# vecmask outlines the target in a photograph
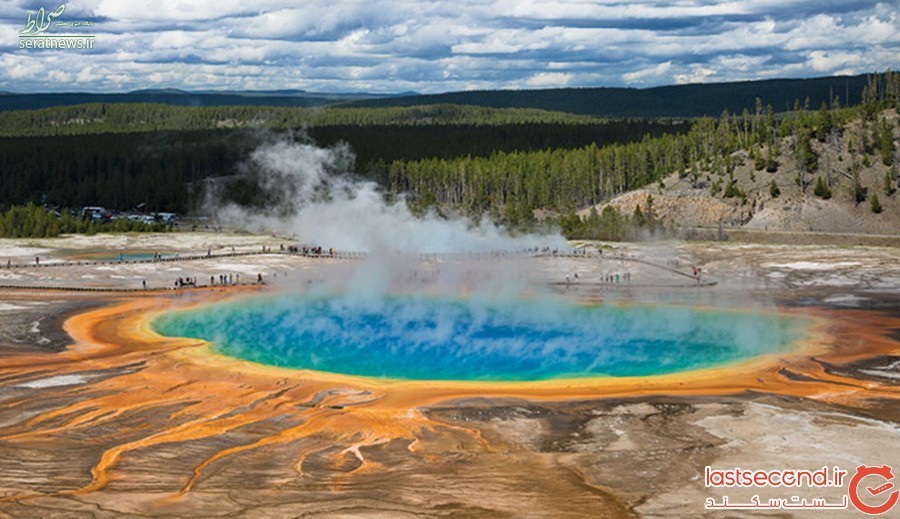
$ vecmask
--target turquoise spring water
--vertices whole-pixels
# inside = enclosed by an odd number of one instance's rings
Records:
[[[297,296],[256,297],[163,314],[153,321],[154,330],[163,335],[210,340],[217,353],[275,366],[372,377],[419,380],[532,381],[552,379],[600,376],[641,376],[670,373],[718,365],[782,350],[803,335],[808,323],[805,319],[750,312],[710,311],[668,306],[587,306],[558,301],[528,300],[503,301],[396,296],[370,301],[355,301],[348,298]]]

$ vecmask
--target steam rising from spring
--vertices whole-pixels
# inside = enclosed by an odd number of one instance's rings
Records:
[[[680,307],[632,306],[628,307],[552,304],[545,300],[490,301],[388,296],[372,307],[341,298],[281,296],[214,305],[160,317],[155,324],[165,334],[210,339],[221,353],[262,363],[356,375],[423,380],[537,380],[605,375],[620,376],[642,376],[688,370],[742,359],[764,352],[777,352],[802,334],[803,320],[768,314],[704,311]]]
[[[393,202],[388,202],[376,183],[355,178],[351,174],[355,158],[346,143],[323,149],[311,143],[286,139],[261,146],[253,152],[245,166],[246,172],[257,179],[260,188],[270,202],[266,210],[255,212],[233,205],[222,206],[217,215],[223,221],[254,229],[265,229],[296,237],[300,242],[347,251],[429,253],[480,252],[502,250],[517,250],[538,246],[565,247],[567,242],[560,236],[525,236],[513,237],[503,228],[483,219],[475,224],[464,218],[444,218],[430,212],[419,219],[411,213],[402,194]]]
[[[214,340],[221,352],[266,363],[366,375],[427,379],[476,378],[534,380],[564,376],[633,375],[678,371],[779,350],[799,335],[796,325],[771,315],[711,313],[672,307],[619,309],[614,306],[581,307],[551,291],[548,281],[560,281],[562,268],[584,267],[593,276],[635,268],[645,273],[642,301],[659,299],[650,274],[673,276],[670,268],[648,270],[611,255],[543,260],[516,253],[532,248],[566,250],[568,246],[562,236],[511,236],[505,229],[484,220],[475,224],[464,218],[445,218],[430,212],[420,219],[410,212],[402,195],[389,202],[375,183],[352,176],[354,157],[347,145],[324,148],[290,139],[263,145],[252,153],[244,167],[270,202],[267,208],[256,212],[230,205],[219,210],[219,219],[248,228],[279,232],[307,245],[368,253],[365,261],[325,262],[304,274],[276,280],[285,289],[278,300],[218,307],[157,322],[170,333]],[[673,292],[681,305],[699,283],[676,276],[689,292]],[[617,297],[615,289],[603,294],[603,301]],[[385,363],[398,367],[392,372],[382,370]],[[296,279],[308,274],[319,278]]]

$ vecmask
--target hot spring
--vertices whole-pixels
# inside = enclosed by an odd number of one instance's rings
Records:
[[[530,300],[458,299],[416,296],[392,296],[369,301],[305,295],[253,297],[161,314],[151,324],[159,334],[208,340],[217,353],[263,364],[359,376],[413,380],[536,381],[561,378],[645,376],[671,373],[721,365],[783,350],[804,335],[809,322],[805,319],[758,312],[707,310],[670,306],[633,306],[583,305],[562,301]]]

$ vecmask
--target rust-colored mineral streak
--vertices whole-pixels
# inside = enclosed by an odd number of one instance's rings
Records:
[[[898,400],[898,387],[845,376],[827,367],[898,352],[898,344],[881,332],[900,327],[900,321],[874,312],[803,309],[816,323],[809,339],[791,353],[772,355],[722,368],[653,377],[581,379],[530,383],[423,382],[387,381],[267,367],[219,356],[201,341],[159,337],[148,328],[151,315],[180,305],[168,299],[144,297],[74,316],[64,326],[75,342],[64,352],[0,358],[0,385],[13,378],[18,382],[62,375],[89,376],[89,383],[60,390],[69,400],[55,400],[26,420],[0,429],[0,442],[25,449],[51,448],[55,443],[91,436],[99,446],[88,475],[42,490],[3,488],[0,500],[6,501],[69,495],[87,495],[148,477],[139,470],[141,455],[176,444],[188,446],[154,484],[154,506],[177,506],[200,487],[216,484],[209,479],[224,462],[258,463],[261,453],[278,459],[262,471],[268,484],[279,486],[318,478],[324,467],[332,469],[328,478],[320,478],[331,489],[340,489],[385,470],[386,459],[423,465],[447,463],[447,456],[504,451],[507,447],[471,428],[430,418],[423,409],[467,397],[550,401],[657,395],[731,395],[749,391],[802,397],[862,409],[874,401]],[[611,515],[624,511],[616,499],[584,483],[584,502],[573,500],[573,507],[594,499]],[[533,481],[543,469],[539,460],[505,467],[511,481]],[[36,393],[4,405],[16,406],[41,395]]]

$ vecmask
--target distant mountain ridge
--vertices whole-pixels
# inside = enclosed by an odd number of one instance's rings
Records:
[[[38,93],[32,94],[10,93],[0,93],[0,112],[7,111],[27,110],[92,103],[152,103],[181,106],[266,106],[289,107],[311,107],[331,105],[341,102],[377,98],[378,94],[311,93],[300,90],[246,91],[186,91],[178,89],[142,89],[124,93]]]
[[[473,91],[362,100],[351,102],[347,106],[362,107],[387,107],[447,104],[471,105],[495,108],[533,108],[601,117],[683,117],[718,116],[726,109],[734,113],[741,113],[745,108],[752,109],[758,97],[764,106],[771,104],[776,112],[792,109],[796,99],[803,103],[808,97],[810,108],[817,109],[823,102],[830,103],[835,96],[843,106],[859,104],[868,75],[853,76],[839,76],[803,79],[780,79],[666,86],[643,89],[606,87],[600,88],[568,88],[537,90]]]
[[[808,97],[810,109],[837,98],[842,105],[858,105],[869,75],[797,79],[779,79],[665,86],[642,89],[614,87],[471,91],[436,94],[403,93],[395,95],[363,93],[322,93],[288,89],[253,91],[208,90],[200,91],[186,91],[178,89],[145,89],[124,93],[0,93],[0,111],[26,110],[91,103],[153,103],[182,106],[246,106],[313,107],[338,105],[348,107],[403,107],[445,104],[466,105],[493,108],[532,108],[550,111],[611,118],[676,118],[720,115],[726,109],[736,114],[754,106],[758,97],[764,105],[771,104],[776,111],[791,110],[796,99],[803,103]]]

